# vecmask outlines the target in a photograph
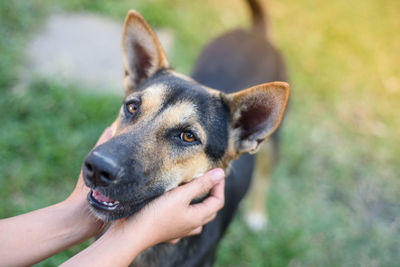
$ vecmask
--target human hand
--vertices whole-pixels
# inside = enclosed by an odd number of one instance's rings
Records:
[[[90,190],[85,184],[83,178],[81,170],[78,180],[74,189],[70,196],[64,201],[62,203],[65,207],[71,209],[75,210],[74,215],[75,220],[79,223],[83,230],[82,231],[84,237],[87,238],[99,234],[104,227],[104,223],[98,219],[90,212],[87,201],[87,196]],[[112,129],[115,125],[111,125],[110,127],[106,128],[96,143],[95,147],[109,140],[112,136]]]
[[[126,235],[132,233],[131,238],[137,238],[137,233],[145,233],[142,242],[145,248],[150,247],[162,242],[176,243],[180,238],[191,235],[200,234],[202,230],[202,226],[215,218],[217,213],[224,206],[224,173],[222,169],[213,169],[201,177],[189,183],[174,189],[164,194],[151,202],[144,207],[136,214],[126,219],[115,221],[106,234],[111,235],[117,232],[122,232]],[[198,196],[206,193],[210,191],[209,196],[201,202],[196,204],[189,204],[193,199]]]
[[[82,242],[99,233],[103,226],[103,222],[94,217],[89,210],[86,197],[89,190],[84,184],[81,174],[76,186],[72,194],[65,200],[59,203],[21,215],[5,219],[0,221],[0,234],[1,238],[0,247],[0,266],[30,266],[67,248]],[[111,128],[107,128],[102,135],[96,145],[97,145],[111,138]]]
[[[106,233],[90,246],[64,263],[62,266],[74,266],[78,265],[83,266],[126,266],[130,264],[138,254],[144,250],[161,242],[173,240],[189,235],[199,234],[202,230],[202,226],[215,218],[217,213],[224,205],[224,173],[222,169],[215,169],[210,171],[201,177],[189,183],[174,189],[164,194],[151,202],[144,207],[137,213],[128,218],[121,219],[114,222]],[[199,203],[190,205],[190,202],[198,196],[206,193],[210,191],[209,195],[206,199]]]
[[[86,201],[87,193],[88,195],[90,189],[85,185],[82,174],[82,171],[81,171],[76,185],[75,188],[67,200],[73,201],[84,202],[85,202],[86,205]],[[112,129],[115,125],[111,125],[111,126],[105,129],[100,137],[94,147],[95,147],[109,140],[112,136]]]

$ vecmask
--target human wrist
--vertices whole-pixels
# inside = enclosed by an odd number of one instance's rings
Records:
[[[142,231],[146,228],[140,226],[139,222],[128,222],[126,218],[121,220],[115,221],[105,233],[88,248],[87,255],[94,253],[101,256],[96,257],[96,261],[100,262],[105,266],[128,266],[136,257],[139,254],[150,246],[148,239],[147,231]],[[110,259],[113,259],[112,264],[108,264]]]
[[[96,235],[100,233],[104,226],[104,222],[95,217],[90,210],[86,201],[83,201],[71,198],[69,198],[58,204],[61,208],[65,210],[65,217],[66,221],[72,229],[71,230],[71,234],[74,234],[81,242]]]
[[[140,240],[140,245],[141,251],[156,245],[161,242],[165,241],[162,236],[164,236],[165,229],[160,229],[160,225],[156,224],[158,219],[150,215],[155,212],[152,208],[152,202],[145,207],[137,213],[128,218],[127,218],[125,222],[120,225],[124,227],[123,231],[119,231],[122,233],[125,233],[125,236],[131,239]]]
[[[147,224],[144,224],[142,220],[138,220],[135,218],[131,217],[121,219],[114,222],[104,235],[104,238],[118,239],[128,245],[127,249],[139,250],[138,253],[144,250],[153,245],[154,242],[151,233],[150,228],[152,227]]]

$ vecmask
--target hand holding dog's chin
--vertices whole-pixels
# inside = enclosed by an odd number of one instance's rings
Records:
[[[169,242],[186,236],[200,234],[203,225],[214,219],[217,213],[224,206],[224,172],[220,169],[214,169],[194,181],[170,191],[151,202],[136,214],[124,221],[120,220],[111,227],[118,231],[122,228],[124,233],[132,233],[133,238],[137,235],[139,231],[145,235],[143,241],[147,248],[162,242]],[[203,202],[196,204],[189,204],[193,199],[211,190],[210,195]]]
[[[159,243],[171,241],[190,235],[200,234],[202,230],[202,226],[214,219],[217,213],[224,206],[224,172],[220,169],[214,169],[196,180],[172,190],[164,194],[151,202],[131,217],[118,220],[114,222],[105,234],[88,248],[72,258],[63,265],[68,266],[73,266],[79,263],[81,266],[101,264],[103,266],[124,266],[129,265],[140,252]],[[196,197],[209,191],[209,195],[203,202],[191,205],[190,202]]]

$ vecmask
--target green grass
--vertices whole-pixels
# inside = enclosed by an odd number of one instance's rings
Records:
[[[31,30],[33,30],[35,22],[39,21],[43,15],[44,11],[37,1],[27,1],[18,0],[14,1],[0,1],[0,36],[1,34],[0,43],[0,92],[16,83],[18,78],[17,71],[18,63],[21,63],[21,52],[23,47],[24,41]]]
[[[400,259],[400,203],[400,67],[399,2],[395,0],[313,1],[272,0],[267,2],[270,15],[272,38],[285,56],[289,67],[292,89],[290,109],[281,132],[281,159],[273,174],[268,200],[269,226],[267,233],[255,235],[247,231],[239,212],[222,242],[217,255],[217,266],[397,266]],[[87,95],[69,85],[39,80],[16,92],[11,90],[17,83],[19,65],[22,59],[21,52],[32,30],[37,29],[43,17],[55,7],[72,11],[86,10],[107,15],[122,21],[128,9],[135,8],[154,26],[171,28],[176,36],[171,61],[180,72],[189,73],[198,52],[205,43],[221,31],[248,23],[247,14],[242,1],[175,1],[169,0],[135,1],[77,0],[52,2],[48,1],[20,1],[0,1],[0,33],[8,38],[0,38],[0,201],[0,217],[7,217],[55,203],[65,198],[72,190],[83,158],[101,132],[114,119],[120,100],[113,97]],[[39,265],[54,266],[82,248],[81,246],[54,257]]]

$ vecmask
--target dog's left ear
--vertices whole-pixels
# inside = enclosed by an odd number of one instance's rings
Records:
[[[248,152],[252,154],[257,152],[261,143],[277,129],[283,116],[289,94],[289,84],[282,82],[273,82],[255,86],[232,94],[227,95],[227,102],[230,109],[231,117],[231,127],[233,128],[235,147],[238,155]]]
[[[164,52],[155,34],[145,20],[137,11],[130,10],[127,15],[124,24],[122,38],[122,48],[124,71],[124,79],[123,84],[125,89],[125,93],[128,94],[137,88],[141,82],[153,75],[154,73],[163,68],[167,68],[169,65]]]

